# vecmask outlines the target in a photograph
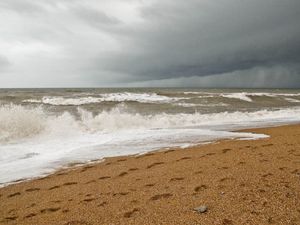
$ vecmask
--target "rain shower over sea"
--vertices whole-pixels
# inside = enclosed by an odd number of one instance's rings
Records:
[[[2,186],[14,181],[22,179],[28,179],[48,174],[59,168],[75,162],[83,163],[108,157],[143,153],[154,150],[172,147],[184,148],[189,146],[226,138],[252,139],[265,138],[267,135],[241,132],[233,132],[240,129],[296,123],[300,122],[300,90],[238,89],[144,89],[138,89],[0,89],[0,182]]]

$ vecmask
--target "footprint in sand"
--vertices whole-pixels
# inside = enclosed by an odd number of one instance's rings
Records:
[[[223,182],[233,180],[234,180],[234,178],[226,177],[223,178],[218,181]]]
[[[30,218],[34,217],[38,214],[32,213],[29,214],[24,217],[25,218],[27,219]]]
[[[139,159],[140,158],[149,157],[150,156],[154,156],[154,153],[150,153],[142,155],[135,157]]]
[[[268,173],[261,176],[263,177],[264,178],[274,175],[272,173]]]
[[[102,180],[112,178],[109,176],[103,176],[98,178],[100,180]]]
[[[173,196],[172,194],[168,193],[163,193],[165,194],[160,194],[152,196],[150,199],[152,201],[156,201],[157,200],[169,198]]]
[[[222,225],[232,225],[233,223],[233,221],[228,219],[223,219],[222,221]]]
[[[56,176],[60,176],[67,175],[67,173],[63,172],[65,173],[60,173],[56,174]]]
[[[13,221],[17,219],[19,217],[15,216],[10,216],[12,217],[5,217],[4,219],[8,221]]]
[[[132,217],[134,213],[139,211],[139,209],[138,208],[134,208],[134,209],[125,213],[124,212],[124,217],[127,218],[128,218]]]
[[[126,159],[121,159],[117,160],[117,162],[123,162],[128,160]]]
[[[177,181],[181,181],[185,179],[181,177],[175,177],[177,178],[172,178],[171,177],[170,182]]]
[[[92,168],[94,168],[94,166],[87,166],[83,168],[80,172],[84,172]]]
[[[168,150],[163,152],[165,153],[164,154],[170,153],[176,151],[174,150]]]
[[[31,189],[26,189],[26,193],[27,192],[39,191],[41,189],[39,188],[29,188]]]
[[[272,144],[266,144],[262,145],[262,147],[269,147],[274,145]]]
[[[232,150],[233,149],[227,148],[225,149],[223,149],[222,152],[223,153],[225,154],[226,153]]]
[[[64,225],[92,225],[86,221],[80,220],[73,220],[75,221],[70,221],[63,224]]]
[[[46,213],[55,212],[61,209],[62,208],[59,207],[55,208],[46,208],[39,211],[42,213]]]
[[[177,161],[187,160],[191,159],[191,157],[183,157],[181,158],[175,161],[179,162]]]
[[[209,156],[216,155],[216,153],[210,153],[206,154],[206,156]]]
[[[106,201],[103,202],[97,205],[99,207],[103,207],[108,204]]]
[[[86,198],[88,199],[84,199],[83,202],[91,202],[97,199],[93,198]]]
[[[221,169],[226,170],[230,168],[225,166],[223,167],[221,167]]]
[[[119,196],[117,195],[121,196],[125,196],[129,194],[129,192],[120,192],[118,193],[114,193],[113,196]]]
[[[12,209],[8,211],[8,214],[13,213],[17,210],[16,209]]]
[[[33,203],[27,207],[25,208],[31,208],[37,205],[34,203]]]
[[[122,172],[117,176],[122,177],[128,174],[127,172]]]
[[[85,183],[86,184],[95,183],[97,181],[93,180],[91,180]]]
[[[203,191],[207,189],[209,187],[206,185],[200,185],[202,186],[198,186],[194,188],[194,191],[197,192]]]
[[[165,163],[163,162],[157,162],[152,164],[151,164],[147,166],[147,169],[149,169],[155,166],[160,165]]]
[[[58,185],[51,187],[47,190],[51,190],[55,189],[60,188],[60,186],[56,186]]]
[[[66,182],[68,183],[64,183],[63,186],[67,186],[79,184],[76,182]]]
[[[20,192],[16,192],[16,193],[11,194],[7,196],[9,198],[17,196],[22,194]]]

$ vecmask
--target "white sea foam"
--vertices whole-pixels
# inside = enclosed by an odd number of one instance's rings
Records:
[[[101,94],[98,96],[94,96],[80,97],[76,96],[72,97],[64,97],[46,96],[41,99],[27,99],[22,102],[31,103],[39,103],[53,105],[73,105],[77,106],[81,105],[97,103],[106,102],[120,102],[133,101],[143,103],[167,103],[176,101],[181,100],[187,98],[172,98],[167,96],[159,95],[155,93],[135,93],[125,92],[123,93],[111,93]]]
[[[221,94],[220,96],[227,98],[231,98],[238,99],[243,101],[252,102],[252,99],[246,95],[248,94],[246,93],[231,93],[227,94]]]
[[[203,114],[199,113],[187,114],[182,113],[174,114],[163,113],[151,115],[144,115],[137,113],[130,113],[123,107],[117,107],[110,111],[104,111],[96,115],[78,107],[79,118],[67,112],[55,115],[44,110],[40,107],[32,108],[14,105],[7,106],[0,106],[0,129],[1,133],[0,146],[0,183],[10,182],[17,179],[34,177],[53,170],[58,167],[73,161],[83,161],[119,155],[135,154],[161,148],[175,146],[185,146],[189,144],[196,144],[202,141],[208,141],[220,138],[260,138],[266,136],[257,134],[241,133],[234,133],[229,131],[239,128],[258,126],[280,123],[288,123],[300,121],[300,108],[292,108],[273,111],[263,110],[255,112],[243,112]]]
[[[174,103],[174,105],[188,108],[199,107],[215,107],[224,106],[222,107],[228,106],[228,104],[222,103],[223,102],[217,103],[202,104],[198,103],[188,103],[181,102],[177,103]]]
[[[6,141],[10,141],[14,140],[33,136],[42,131],[46,126],[44,119],[45,115],[41,108],[27,109],[21,106],[11,105],[5,105],[0,108],[0,143]]]
[[[121,105],[109,111],[104,111],[96,115],[79,107],[78,109],[79,119],[67,112],[57,115],[49,114],[40,107],[30,108],[17,105],[6,105],[0,107],[0,125],[1,137],[0,141],[6,141],[27,138],[31,138],[36,135],[43,133],[47,134],[66,135],[71,132],[86,132],[90,133],[101,132],[108,132],[122,130],[151,129],[169,129],[191,127],[211,127],[220,126],[224,127],[234,125],[256,124],[280,121],[296,121],[300,120],[300,107],[283,109],[274,111],[264,110],[253,112],[226,112],[206,114],[202,114],[197,112],[192,114],[179,113],[175,114],[171,114],[163,113],[151,115],[144,115],[137,113],[129,113],[124,106]]]
[[[144,103],[157,103],[155,102],[162,103],[166,103],[176,101],[185,98],[172,98],[167,96],[159,95],[155,93],[132,93],[126,92],[124,93],[115,93],[103,94],[101,95],[105,101],[112,101],[119,102],[130,101],[134,101]]]
[[[285,100],[289,101],[287,102],[296,103],[300,103],[300,100],[299,100],[292,98],[285,98]]]
[[[251,102],[254,101],[250,98],[253,97],[264,97],[262,96],[271,97],[295,97],[300,96],[300,93],[262,93],[264,92],[260,93],[244,92],[238,92],[236,93],[220,94],[221,97],[229,98],[233,98],[242,100],[243,101]],[[288,100],[287,98],[286,100]]]
[[[53,105],[57,106],[60,105],[75,105],[75,106],[87,104],[98,103],[103,102],[103,98],[95,97],[73,97],[75,98],[67,97],[69,98],[63,97],[51,97],[46,96],[41,99],[29,99],[22,101],[25,103],[37,103]]]
[[[226,98],[237,99],[248,102],[253,102],[253,99],[250,97],[284,97],[296,97],[300,96],[300,93],[283,93],[251,92],[242,92],[224,93],[202,92],[183,92],[184,95],[194,95],[191,97],[172,97],[161,95],[154,93],[141,93],[125,92],[120,93],[110,93],[88,96],[84,95],[63,97],[64,96],[45,96],[41,99],[27,99],[22,101],[25,103],[34,103],[54,105],[56,106],[63,105],[69,105],[78,106],[87,104],[91,104],[105,102],[127,102],[152,103],[173,103],[181,100],[185,100],[193,98],[210,98],[221,97]],[[286,98],[286,100],[292,102],[291,98]],[[297,98],[293,103],[297,102]]]

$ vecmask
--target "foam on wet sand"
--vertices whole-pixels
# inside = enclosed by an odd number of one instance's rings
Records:
[[[60,171],[47,177],[8,186],[0,189],[0,224],[56,224],[60,225],[91,224],[233,224],[300,224],[300,189],[299,185],[300,167],[300,124],[280,127],[256,129],[246,131],[267,134],[270,138],[254,140],[226,140],[205,145],[192,147],[185,149],[172,149],[133,156],[108,158],[104,162],[85,165]],[[193,210],[200,206],[207,206],[207,212],[200,214]]]

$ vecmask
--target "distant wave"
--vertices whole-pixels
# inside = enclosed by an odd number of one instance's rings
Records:
[[[251,102],[254,101],[250,98],[253,97],[264,97],[262,96],[271,97],[295,97],[300,96],[300,93],[294,93],[296,94],[288,93],[258,93],[244,92],[240,92],[242,93],[237,93],[221,94],[222,97],[229,98],[234,98],[239,99],[243,101]],[[286,100],[288,100],[287,98]]]
[[[249,97],[248,93],[231,93],[229,94],[222,94],[220,95],[221,97],[230,98],[238,99],[243,101],[252,102],[252,99]]]
[[[196,103],[192,103],[178,102],[180,103],[175,103],[172,105],[179,106],[187,108],[202,107],[223,107],[228,106],[228,104],[222,103],[223,102],[215,103],[211,103],[207,104],[209,103],[204,104]]]
[[[300,99],[296,99],[291,97],[299,97],[300,93],[276,93],[242,92],[224,93],[202,92],[183,92],[183,94],[187,96],[177,97],[179,96],[173,97],[167,96],[155,93],[140,93],[124,92],[122,93],[110,93],[88,96],[45,96],[40,99],[26,99],[22,101],[25,103],[33,103],[60,106],[60,105],[65,106],[63,105],[77,106],[89,104],[95,104],[105,102],[133,102],[144,103],[161,104],[178,102],[184,100],[199,98],[203,99],[208,98],[221,98],[237,99],[241,101],[253,102],[252,97],[270,97],[274,98],[278,97],[289,102],[294,103],[299,103]],[[180,103],[179,106],[186,107],[193,107],[192,104],[186,103]],[[194,107],[201,106],[201,104],[194,103]]]
[[[123,93],[114,93],[100,94],[99,96],[77,97],[79,96],[73,97],[62,97],[46,96],[41,99],[29,99],[22,101],[29,103],[39,103],[53,105],[73,105],[77,106],[81,105],[97,103],[106,102],[125,102],[132,101],[142,103],[169,103],[187,98],[174,98],[166,96],[155,94],[157,93],[135,93],[125,92]]]
[[[293,103],[300,103],[300,100],[299,100],[292,98],[285,98],[286,101]]]
[[[239,92],[223,93],[203,92],[182,92],[186,95],[193,95],[195,98],[195,94],[198,98],[208,98],[219,97],[235,99],[241,100],[242,101],[251,102],[254,100],[250,97],[274,97],[272,98],[279,97],[299,97],[300,95],[300,93],[279,93],[251,92]],[[300,100],[291,98],[282,98],[285,99],[287,101],[294,103],[296,103],[300,102]]]

